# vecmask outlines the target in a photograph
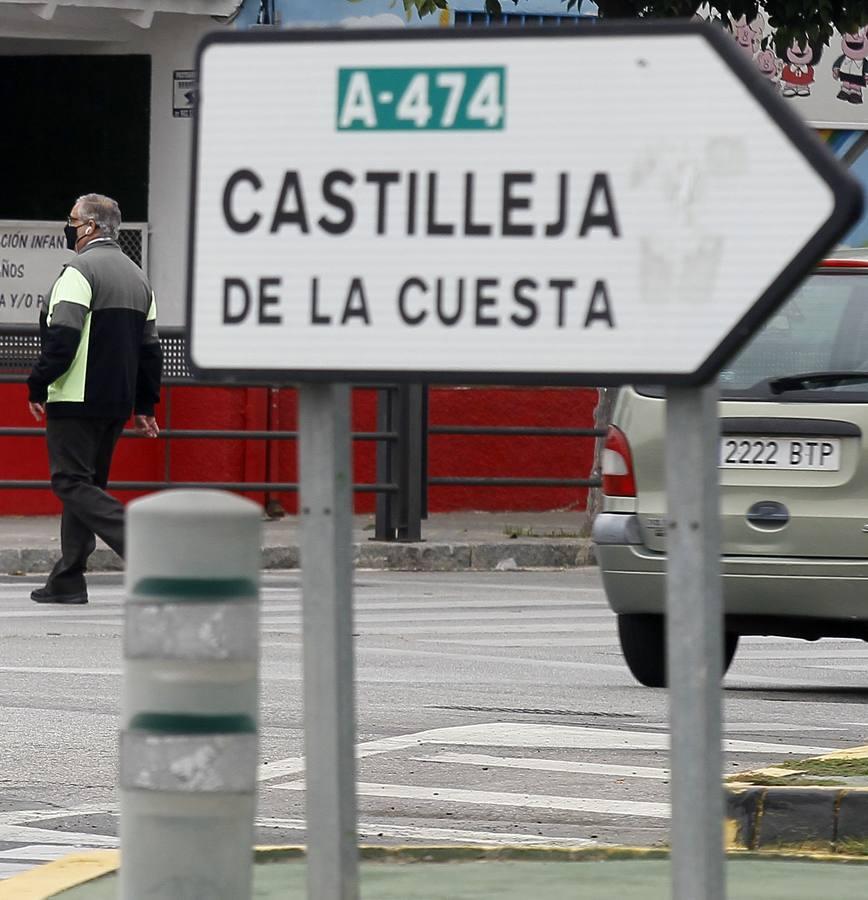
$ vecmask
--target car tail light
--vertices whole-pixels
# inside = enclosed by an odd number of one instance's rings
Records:
[[[636,497],[636,490],[632,458],[629,444],[625,435],[616,426],[609,426],[602,454],[602,485],[603,493],[609,496]]]

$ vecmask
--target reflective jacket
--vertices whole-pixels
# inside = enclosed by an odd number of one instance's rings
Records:
[[[159,398],[162,357],[156,325],[156,305],[153,292],[144,273],[112,240],[98,239],[91,242],[63,268],[51,291],[48,308],[40,317],[42,341],[41,353],[27,380],[31,402],[45,403],[49,417],[70,416],[126,418],[132,413],[151,415]]]

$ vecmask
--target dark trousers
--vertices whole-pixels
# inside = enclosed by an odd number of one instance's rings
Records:
[[[52,489],[63,505],[61,525],[61,557],[50,574],[46,586],[56,593],[74,593],[86,590],[85,575],[87,559],[95,548],[95,534],[120,556],[124,556],[124,507],[104,490],[107,485],[113,452],[126,419],[48,418],[46,425],[46,433]]]

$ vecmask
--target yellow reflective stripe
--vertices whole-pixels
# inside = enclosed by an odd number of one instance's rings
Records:
[[[48,387],[47,402],[83,402],[85,398],[85,387],[91,318],[87,316],[84,323],[79,344],[73,361],[69,369]]]
[[[156,321],[157,315],[155,296],[154,292],[152,290],[151,295],[151,300],[147,316],[146,321]]]
[[[51,292],[47,322],[51,325],[52,311],[59,302],[70,302],[79,304],[87,308],[91,307],[92,290],[88,281],[77,269],[67,266],[55,282]]]

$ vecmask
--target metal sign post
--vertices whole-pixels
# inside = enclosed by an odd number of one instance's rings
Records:
[[[721,750],[721,687],[723,628],[719,559],[718,390],[716,383],[699,388],[670,388],[667,392],[666,451],[666,486],[669,511],[667,523],[667,601],[666,632],[671,742],[671,829],[673,900],[724,900],[722,755]]]
[[[358,900],[355,776],[355,718],[352,631],[352,480],[350,410],[350,393],[348,385],[303,385],[299,388],[301,543],[303,611],[304,703],[307,807],[307,870],[308,896],[313,900]]]

